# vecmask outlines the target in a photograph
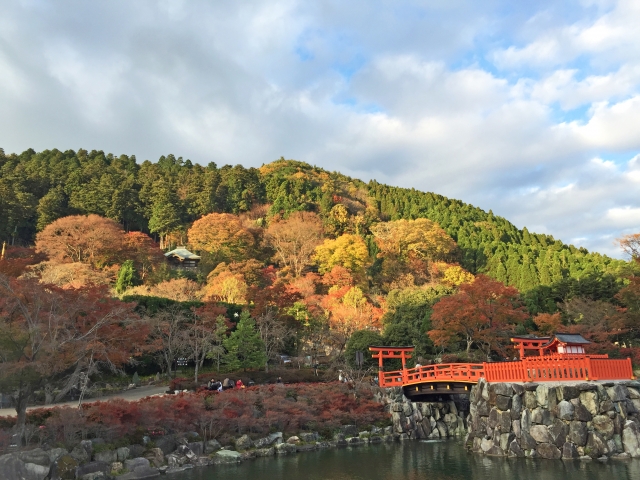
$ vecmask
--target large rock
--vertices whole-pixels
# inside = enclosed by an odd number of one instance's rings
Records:
[[[148,459],[141,457],[130,459],[125,460],[124,464],[125,470],[132,472],[136,469],[142,467],[146,468],[150,467],[150,463]]]
[[[569,428],[569,433],[566,439],[578,446],[582,446],[586,445],[587,439],[587,427],[585,423],[578,421],[571,421]]]
[[[595,432],[591,432],[588,434],[588,438],[585,450],[586,454],[593,458],[598,458],[607,453],[608,453],[608,449],[604,440],[601,435]]]
[[[521,428],[523,432],[527,432],[528,433],[531,427],[532,423],[531,416],[531,412],[529,409],[525,409],[522,413],[521,420]]]
[[[490,449],[494,447],[494,443],[492,439],[487,438],[483,438],[481,441],[480,448],[484,453],[487,453]]]
[[[536,393],[536,391],[525,391],[524,396],[524,405],[527,409],[532,410],[538,407],[538,403]]]
[[[235,442],[235,446],[237,450],[247,450],[253,447],[253,442],[249,436],[245,434],[238,438]]]
[[[608,440],[612,438],[614,433],[614,425],[613,420],[606,415],[598,415],[593,418],[592,423],[595,430],[602,435],[604,439]]]
[[[515,420],[513,421],[512,422],[512,429],[516,437],[516,438],[520,438],[521,434],[521,425],[519,420]]]
[[[550,437],[549,432],[546,426],[540,425],[533,425],[529,432],[532,438],[538,443],[546,443],[550,442]]]
[[[522,412],[522,399],[520,395],[514,394],[512,397],[511,402],[511,406],[510,411],[512,420],[514,420],[519,419]]]
[[[90,455],[85,448],[81,445],[78,445],[71,451],[70,456],[73,458],[79,463],[85,463],[89,461],[90,459]]]
[[[303,442],[309,443],[318,441],[320,439],[320,435],[316,432],[302,432],[298,434],[298,436]]]
[[[569,401],[573,399],[578,398],[580,391],[576,386],[568,385],[562,385],[557,388],[557,392],[558,400],[562,400]]]
[[[547,408],[549,407],[549,387],[546,385],[539,385],[536,389],[535,393],[537,402],[540,407]]]
[[[152,466],[157,468],[164,464],[164,455],[161,449],[157,448],[152,448],[145,453],[145,457],[149,460]]]
[[[524,452],[516,440],[515,440],[510,443],[508,452],[510,456],[523,457],[525,456]]]
[[[111,470],[111,464],[109,463],[98,461],[93,461],[77,467],[76,472],[76,477],[80,479],[81,478],[86,475],[102,473],[105,477],[109,474]],[[95,478],[98,475],[94,475]]]
[[[130,451],[128,447],[121,447],[116,450],[117,457],[117,461],[119,462],[123,462],[127,459],[128,459],[130,455]]]
[[[566,442],[563,446],[562,454],[562,458],[565,459],[575,459],[579,457],[579,454],[574,444],[569,442]]]
[[[16,455],[9,454],[0,456],[0,478],[8,480],[43,480],[49,473],[49,467],[45,467],[31,463],[26,464]]]
[[[607,393],[613,402],[621,402],[627,399],[627,388],[623,385],[617,384],[612,387],[607,388]]]
[[[68,480],[75,479],[75,473],[78,466],[77,460],[69,455],[64,455],[57,459],[53,466],[52,470],[55,470],[59,478],[63,480]]]
[[[597,392],[593,391],[584,391],[586,392],[581,392],[579,396],[581,404],[587,409],[592,416],[598,415],[598,403]]]
[[[96,461],[108,463],[110,464],[114,462],[118,461],[117,451],[113,450],[105,450],[94,453],[94,460]]]
[[[242,455],[240,452],[228,450],[219,450],[214,454],[213,459],[213,464],[229,464],[240,463],[242,460]],[[295,446],[292,447],[295,448]]]
[[[532,423],[542,425],[551,425],[552,421],[551,414],[547,408],[539,407],[532,411],[531,416]]]
[[[221,449],[221,445],[220,444],[217,440],[213,439],[210,440],[206,441],[204,444],[204,452],[207,456],[208,455],[216,451]]]
[[[340,431],[346,436],[344,437],[350,437],[358,435],[358,430],[356,426],[354,425],[345,425],[340,427]]]
[[[537,452],[540,457],[548,459],[561,459],[562,453],[555,445],[548,443],[541,443],[537,448]]]
[[[551,443],[552,443],[558,447],[561,448],[565,442],[569,429],[568,425],[559,419],[555,419],[552,425],[548,427],[548,431],[551,439]]]
[[[579,399],[574,399],[570,401],[574,407],[574,416],[575,420],[584,422],[588,422],[592,420],[592,416],[590,412],[583,406]]]
[[[278,455],[293,453],[297,453],[297,446],[294,444],[286,443],[282,443],[275,446],[275,450]],[[350,437],[353,438],[355,437]]]
[[[166,455],[176,450],[177,444],[175,437],[172,435],[165,435],[154,440],[155,446],[161,449],[164,455]]]
[[[477,403],[477,414],[480,416],[488,416],[490,412],[490,407],[488,402],[483,399]]]
[[[624,428],[622,432],[622,442],[624,451],[634,458],[640,457],[640,429],[637,423],[633,421],[627,420],[624,425]]]
[[[574,408],[573,404],[566,400],[563,400],[558,403],[557,410],[557,415],[560,419],[569,421],[573,419],[574,413]]]
[[[537,443],[528,432],[522,430],[521,437],[519,440],[519,444],[523,450],[527,450],[534,449],[537,447]]]

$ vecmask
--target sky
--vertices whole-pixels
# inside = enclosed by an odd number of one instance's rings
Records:
[[[170,153],[201,164],[259,166],[284,156],[363,179],[434,192],[464,201],[504,217],[518,226],[619,258],[623,255],[613,241],[621,235],[640,231],[640,2],[636,0],[538,0],[531,2],[488,0],[341,0],[91,1],[0,0],[0,146],[8,154],[31,149],[94,149],[152,160]]]

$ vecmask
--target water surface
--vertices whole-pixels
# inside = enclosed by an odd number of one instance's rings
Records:
[[[345,480],[483,480],[518,479],[571,480],[640,480],[640,460],[611,460],[605,463],[594,461],[590,462],[531,459],[490,458],[466,453],[460,442],[454,441],[440,442],[410,442],[324,450],[290,455],[249,460],[239,465],[206,467],[166,476],[167,480],[212,480],[216,479],[233,480],[257,479],[262,480],[322,480],[326,479]]]

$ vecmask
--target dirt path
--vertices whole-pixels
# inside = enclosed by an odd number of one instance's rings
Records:
[[[130,401],[134,401],[149,396],[166,392],[167,390],[167,386],[147,386],[129,390],[117,394],[96,398],[92,398],[84,401],[83,403],[91,403],[99,400],[101,401],[113,399],[122,399]],[[0,417],[5,416],[16,416],[16,411],[12,408],[6,408],[4,409],[0,409]],[[77,407],[77,401],[69,401],[46,406],[44,408],[46,408],[57,406],[68,406]],[[30,410],[36,408],[43,408],[42,406],[34,406],[27,409]]]

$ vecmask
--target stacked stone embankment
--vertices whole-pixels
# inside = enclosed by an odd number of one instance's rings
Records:
[[[375,395],[377,401],[383,403],[391,414],[394,434],[400,435],[400,439],[435,439],[451,437],[463,437],[467,431],[465,419],[468,413],[468,403],[465,398],[460,397],[459,399],[439,402],[412,402],[405,397],[401,388],[380,389]]]
[[[640,382],[633,381],[577,383],[573,384],[498,383],[490,384],[483,379],[471,389],[466,446],[474,452],[494,456],[539,457],[551,459],[596,459],[640,457]]]

